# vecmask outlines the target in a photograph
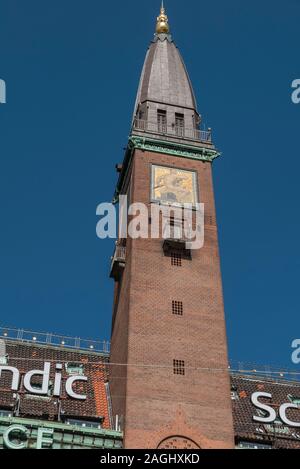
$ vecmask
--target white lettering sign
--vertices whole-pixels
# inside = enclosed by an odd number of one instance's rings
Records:
[[[48,395],[51,363],[49,362],[45,362],[43,370],[32,370],[27,372],[24,376],[23,384],[25,389],[31,394],[46,396]],[[72,376],[67,379],[65,385],[65,390],[69,397],[79,400],[85,400],[87,395],[77,394],[74,390],[74,386],[76,382],[87,382],[87,377],[83,376],[79,376]],[[3,372],[7,372],[11,374],[12,379],[11,384],[11,391],[18,391],[20,382],[20,373],[17,368],[8,366],[0,366],[0,380]],[[62,377],[61,372],[62,368],[62,364],[56,364],[56,370],[53,391],[53,396],[58,397],[61,395],[62,385]],[[41,377],[41,388],[36,388],[32,383],[32,379],[35,377]]]
[[[27,448],[27,445],[28,431],[25,426],[19,425],[12,425],[14,426],[11,426],[4,432],[3,437],[3,441],[6,448],[13,449],[23,449]],[[13,439],[13,435],[18,435],[18,437],[21,433],[23,436],[25,441],[14,442]]]
[[[272,394],[264,392],[256,392],[252,394],[251,399],[252,404],[257,408],[266,412],[266,416],[253,416],[253,420],[256,422],[265,423],[267,424],[272,423],[276,420],[277,417],[276,412],[270,405],[264,404],[259,401],[260,398],[265,398],[272,399]],[[290,403],[284,403],[279,408],[279,416],[284,425],[288,425],[288,426],[300,428],[300,421],[296,422],[289,419],[286,412],[290,409],[299,409],[299,419],[300,417],[300,408],[298,405]]]
[[[11,425],[3,434],[3,441],[6,448],[11,449],[24,449],[28,448],[28,442],[29,432],[27,428],[22,425]],[[54,430],[50,428],[38,428],[37,435],[36,449],[48,448],[52,446]]]

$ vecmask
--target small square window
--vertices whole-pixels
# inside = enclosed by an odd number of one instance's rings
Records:
[[[236,390],[231,390],[231,400],[238,400],[239,398],[239,396]]]
[[[182,255],[181,253],[171,252],[171,264],[172,266],[176,266],[181,267],[182,265]]]
[[[158,110],[157,113],[158,132],[161,133],[166,133],[167,131],[167,115],[166,111],[162,110]]]
[[[172,301],[172,314],[177,315],[183,316],[183,302],[179,301]]]
[[[175,360],[174,358],[173,363],[173,373],[177,375],[185,375],[185,361],[181,360]]]
[[[184,137],[184,129],[185,125],[184,120],[184,115],[182,114],[176,113],[175,116],[175,127],[176,135],[180,137]]]
[[[73,363],[69,362],[71,363],[66,363],[65,366],[66,372],[70,375],[83,375],[84,373],[84,368],[83,364],[77,363]]]
[[[11,410],[4,409],[0,409],[0,417],[13,417],[13,411]]]
[[[8,361],[8,355],[3,355],[5,356],[0,356],[0,365],[7,365]]]
[[[272,448],[271,444],[266,444],[258,442],[246,441],[239,441],[236,447],[238,449],[251,449],[255,450],[260,449],[272,449]]]

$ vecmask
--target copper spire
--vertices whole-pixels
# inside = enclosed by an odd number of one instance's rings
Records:
[[[165,33],[163,34],[167,34],[169,33],[169,29],[168,18],[166,14],[163,2],[162,0],[161,11],[160,9],[160,14],[157,18],[156,33],[158,34]]]

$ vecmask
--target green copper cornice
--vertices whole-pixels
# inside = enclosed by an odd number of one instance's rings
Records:
[[[70,425],[55,421],[40,420],[16,417],[0,417],[0,450],[6,446],[3,440],[3,434],[10,428],[14,426],[21,428],[21,432],[27,435],[26,442],[26,449],[37,449],[37,438],[39,430],[50,430],[48,438],[48,449],[118,449],[122,448],[123,433],[110,430],[86,427],[74,425]]]
[[[167,154],[180,157],[209,162],[212,162],[213,160],[221,155],[217,150],[204,147],[191,146],[185,144],[183,145],[178,143],[136,136],[131,136],[129,139],[129,144],[135,149],[140,149],[146,151],[150,151],[160,153]]]
[[[123,164],[123,168],[119,178],[113,200],[113,203],[117,203],[124,184],[130,165],[133,153],[135,149],[139,149],[143,151],[147,151],[175,156],[212,163],[214,160],[222,154],[216,150],[205,147],[201,147],[184,144],[185,145],[175,142],[166,141],[133,135],[130,135],[128,144]]]

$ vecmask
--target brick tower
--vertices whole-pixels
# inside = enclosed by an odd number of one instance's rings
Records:
[[[198,130],[201,121],[192,87],[183,61],[169,31],[168,19],[163,6],[157,20],[156,33],[147,53],[138,90],[131,133],[123,164],[118,166],[119,176],[115,197],[116,202],[120,195],[127,195],[130,203],[157,204],[178,207],[185,203],[205,203],[205,237],[203,249],[188,250],[183,238],[173,239],[118,239],[112,261],[111,275],[115,280],[111,346],[111,389],[113,412],[118,418],[124,432],[124,444],[126,448],[233,448],[233,432],[224,313],[212,176],[212,162],[219,155],[212,142],[211,132]],[[175,216],[168,221],[172,227],[181,222]]]

